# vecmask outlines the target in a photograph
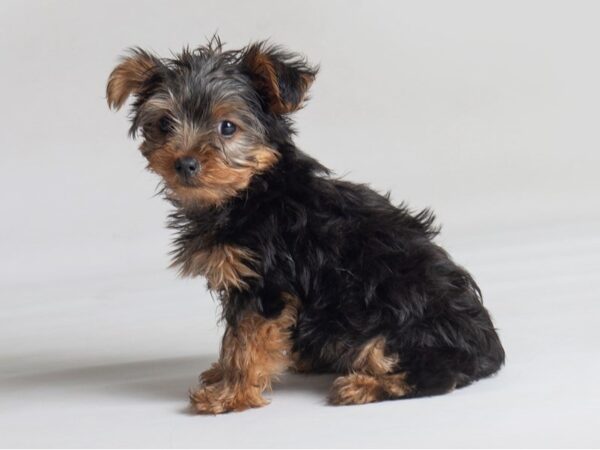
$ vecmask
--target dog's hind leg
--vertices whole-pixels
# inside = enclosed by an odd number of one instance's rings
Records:
[[[419,397],[445,394],[455,389],[464,387],[481,378],[489,376],[497,372],[504,360],[504,353],[501,347],[497,347],[494,351],[478,355],[451,348],[418,348],[404,354],[401,367],[407,372],[407,382],[414,388],[409,397]]]
[[[380,337],[367,343],[353,362],[350,373],[339,377],[335,380],[328,400],[334,404],[343,405],[368,403],[394,399],[438,395],[444,394],[473,382],[477,367],[477,359],[452,349],[419,348],[404,352],[399,355],[384,353],[385,341]]]
[[[413,390],[406,380],[406,373],[397,371],[398,358],[396,354],[385,355],[385,339],[380,336],[365,343],[351,363],[350,373],[339,377],[334,381],[329,398],[330,403],[338,405],[362,404],[403,397],[409,394]]]
[[[359,371],[337,378],[334,382],[329,399],[331,403],[342,405],[368,403],[401,398],[439,395],[444,394],[470,383],[472,379],[465,374],[456,371],[454,364],[450,365],[449,357],[453,352],[446,353],[424,349],[416,356],[412,356],[407,359],[399,360],[389,372]]]
[[[339,377],[334,381],[330,395],[329,400],[332,404],[339,405],[362,404],[375,402],[403,397],[409,395],[412,389],[406,381],[406,373],[393,373],[382,375],[371,375],[360,373],[353,373],[351,374]]]

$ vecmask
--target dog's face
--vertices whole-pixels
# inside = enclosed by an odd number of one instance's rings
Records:
[[[223,51],[220,42],[214,40],[207,46],[191,51],[185,50],[174,59],[160,59],[140,49],[134,49],[111,73],[107,87],[107,99],[111,107],[119,109],[131,94],[135,96],[131,114],[132,124],[130,131],[135,136],[139,131],[143,139],[140,149],[148,161],[148,168],[163,178],[167,195],[183,207],[189,208],[219,205],[237,194],[248,186],[253,176],[267,170],[277,161],[279,154],[272,144],[270,129],[286,122],[286,115],[300,108],[317,71],[299,57],[262,44],[255,44],[238,51]]]

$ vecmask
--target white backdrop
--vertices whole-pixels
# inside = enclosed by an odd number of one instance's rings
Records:
[[[596,2],[470,1],[270,1],[36,1],[0,2],[0,194],[2,217],[0,221],[0,364],[5,380],[0,379],[0,420],[11,426],[0,434],[0,445],[184,445],[425,446],[600,445],[590,422],[599,415],[600,390],[591,379],[598,372],[600,235],[600,139],[598,131],[600,96],[600,4]],[[442,243],[477,276],[508,351],[508,366],[498,377],[447,397],[343,409],[325,407],[323,398],[331,379],[289,379],[273,395],[273,405],[263,410],[211,419],[183,415],[186,389],[216,354],[220,329],[215,324],[216,307],[199,281],[178,281],[166,269],[170,233],[163,228],[168,206],[153,195],[157,179],[144,171],[144,161],[127,135],[126,113],[109,112],[104,99],[105,80],[126,47],[138,45],[166,56],[184,46],[201,44],[216,31],[231,49],[265,37],[302,53],[322,66],[307,107],[297,115],[298,145],[348,179],[367,183],[416,208],[433,206],[443,226]],[[120,389],[127,378],[131,389]]]

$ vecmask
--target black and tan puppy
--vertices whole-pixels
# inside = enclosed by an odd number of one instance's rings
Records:
[[[305,372],[338,372],[329,400],[335,404],[356,404],[392,399],[445,393],[497,372],[504,362],[504,352],[474,279],[431,240],[436,236],[432,213],[427,210],[414,214],[365,186],[331,178],[327,169],[295,147],[289,115],[301,107],[317,71],[299,56],[261,42],[236,51],[225,51],[216,37],[207,45],[166,60],[136,48],[111,73],[106,91],[110,107],[119,108],[133,94],[131,135],[142,134],[141,150],[150,170],[162,176],[166,198],[175,206],[170,225],[177,231],[173,263],[186,276],[205,276],[210,289],[218,294],[227,326],[218,362],[201,375],[202,384],[190,395],[194,409],[201,413],[219,413],[261,406],[267,402],[261,395],[274,377],[289,368]]]

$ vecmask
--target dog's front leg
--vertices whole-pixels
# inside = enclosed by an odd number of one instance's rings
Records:
[[[201,375],[203,385],[191,393],[190,398],[194,410],[199,413],[217,414],[232,411],[240,411],[250,408],[266,405],[268,401],[262,397],[263,390],[270,389],[272,379],[287,369],[291,363],[290,357],[292,346],[290,334],[296,320],[298,303],[292,299],[287,299],[285,308],[277,318],[268,319],[255,312],[246,312],[236,324],[227,326],[223,339],[219,361]]]

